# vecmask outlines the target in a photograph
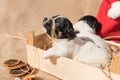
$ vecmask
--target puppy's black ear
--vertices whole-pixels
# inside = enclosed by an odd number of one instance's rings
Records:
[[[95,30],[97,32],[101,29],[102,25],[102,24],[98,22],[97,24],[98,28],[97,26]]]
[[[79,21],[83,21],[87,23],[92,29],[96,31],[96,32],[100,29],[101,25],[98,21],[97,18],[91,15],[85,15],[87,16],[83,16],[80,20],[79,18]]]
[[[72,29],[68,29],[67,34],[69,40],[71,40],[75,38],[76,37],[76,33],[75,33],[74,29],[70,28]]]
[[[44,17],[43,22],[47,21],[49,19],[46,17]]]
[[[64,25],[65,25],[65,29],[64,29],[67,35],[67,38],[70,40],[74,39],[76,36],[76,34],[74,30],[73,25],[69,19],[67,19],[63,22],[65,22]]]
[[[50,37],[51,35],[51,31],[52,23],[52,19],[50,18],[44,17],[43,22],[43,26],[46,31],[46,32]]]

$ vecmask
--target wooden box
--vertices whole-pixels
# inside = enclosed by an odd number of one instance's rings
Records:
[[[62,80],[120,80],[120,68],[119,70],[120,66],[120,58],[118,55],[117,58],[116,57],[116,55],[112,61],[111,70],[112,71],[111,74],[112,79],[108,79],[108,77],[104,74],[102,70],[85,64],[78,62],[72,60],[64,57],[61,57],[57,59],[53,58],[49,59],[46,60],[42,58],[43,53],[44,55],[45,50],[43,50],[34,46],[35,45],[34,43],[35,37],[33,33],[34,32],[31,32],[27,34],[27,47],[26,45],[27,51],[27,58],[28,62],[30,65],[39,69],[55,76],[61,79]],[[110,44],[114,44],[112,43],[110,42]],[[117,66],[116,64],[117,62]]]

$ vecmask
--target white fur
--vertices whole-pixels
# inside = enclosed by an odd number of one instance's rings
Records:
[[[120,1],[115,1],[117,2],[112,3],[111,7],[108,11],[108,12],[107,16],[113,19],[118,19],[116,18],[120,17]]]
[[[86,44],[81,47],[78,52],[80,53],[78,54],[74,57],[75,60],[84,62],[88,64],[90,64],[94,66],[100,67],[100,65],[101,65],[105,66],[106,62],[108,62],[110,59],[111,55],[108,53],[109,49],[109,48],[105,42],[102,38],[96,35],[94,30],[91,29],[93,28],[90,28],[88,24],[83,21],[80,21],[74,25],[74,29],[80,32],[81,33],[79,33],[76,35],[82,39],[82,37],[86,37],[85,38],[87,37],[93,41],[89,41],[89,39],[87,43],[86,41]]]
[[[61,56],[69,58],[71,58],[72,54],[72,47],[71,49],[72,45],[70,43],[72,42],[70,42],[66,39],[55,39],[54,43],[52,48],[49,49],[44,53],[43,58],[47,59],[48,58],[51,56]]]
[[[96,35],[94,30],[91,28],[90,28],[88,24],[83,21],[80,21],[74,25],[74,29],[75,31],[79,31],[80,33],[76,35],[79,37],[87,37],[93,40],[97,46],[98,46],[103,49],[108,50],[108,47],[104,40],[100,37]]]
[[[78,23],[74,25],[74,29],[80,31],[80,32],[75,39],[69,41],[68,39],[55,39],[55,41],[53,47],[46,51],[43,56],[45,59],[49,58],[51,56],[61,56],[70,58],[75,60],[76,61],[83,62],[91,65],[96,67],[100,67],[101,65],[105,66],[107,61],[110,59],[110,54],[107,53],[107,50],[108,48],[105,42],[99,37],[95,35],[93,30],[85,23],[82,21],[78,22]],[[83,38],[85,37],[87,39],[86,37],[90,38],[93,42],[92,42],[88,40],[84,41],[86,40],[82,39]]]

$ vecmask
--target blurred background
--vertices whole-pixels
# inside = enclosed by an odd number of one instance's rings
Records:
[[[48,17],[55,15],[63,15],[67,17],[71,20],[73,24],[76,23],[79,18],[85,15],[92,15],[96,16],[101,2],[103,0],[0,0],[0,79],[1,80],[1,78],[4,78],[4,80],[13,80],[13,78],[6,75],[8,73],[4,71],[3,66],[4,61],[12,58],[19,59],[25,61],[27,60],[26,55],[26,41],[24,40],[14,39],[7,36],[8,35],[24,37],[26,33],[30,31],[34,31],[36,35],[37,34],[40,34],[44,32],[42,29],[42,22],[43,18],[47,16]]]

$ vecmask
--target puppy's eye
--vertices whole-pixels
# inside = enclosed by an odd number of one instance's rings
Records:
[[[46,23],[46,26],[50,26],[50,23]]]
[[[45,26],[44,27],[48,29],[52,28],[51,27],[51,24],[47,23],[43,25]]]
[[[59,30],[58,31],[56,28],[55,33],[58,34]]]
[[[75,34],[81,33],[79,31],[75,31]]]

